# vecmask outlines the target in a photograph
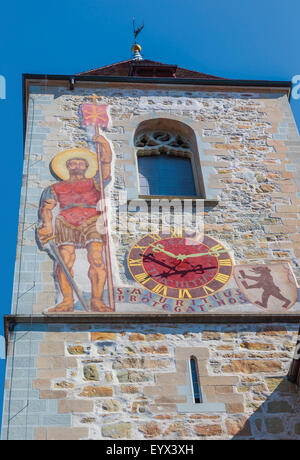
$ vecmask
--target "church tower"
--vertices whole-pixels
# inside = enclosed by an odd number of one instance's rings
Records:
[[[24,75],[24,116],[25,142],[24,167],[12,312],[5,318],[7,364],[2,439],[55,440],[103,440],[300,439],[299,390],[293,382],[297,379],[297,360],[287,379],[297,339],[300,314],[298,287],[300,255],[299,242],[300,185],[299,138],[289,103],[291,83],[278,81],[230,80],[142,58],[140,45],[134,44],[132,59],[74,75]]]

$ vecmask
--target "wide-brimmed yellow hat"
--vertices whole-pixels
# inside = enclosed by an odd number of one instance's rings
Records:
[[[72,148],[61,152],[56,155],[53,159],[51,163],[51,167],[55,175],[59,178],[63,180],[69,180],[69,172],[67,168],[66,164],[68,160],[77,158],[86,160],[88,164],[88,167],[85,174],[85,178],[91,178],[95,176],[97,172],[98,168],[97,154],[93,152],[83,148]]]

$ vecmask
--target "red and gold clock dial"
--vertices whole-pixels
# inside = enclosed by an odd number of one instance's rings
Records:
[[[128,267],[134,279],[145,288],[163,297],[178,299],[190,299],[203,298],[213,294],[223,288],[231,278],[233,269],[233,263],[228,250],[213,238],[206,236],[195,238],[189,238],[182,234],[178,235],[174,233],[169,235],[159,233],[146,235],[130,249],[128,257]]]

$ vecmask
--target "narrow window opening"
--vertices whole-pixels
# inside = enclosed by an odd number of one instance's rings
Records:
[[[197,364],[195,357],[191,357],[190,360],[190,365],[192,381],[194,400],[195,403],[202,403],[202,398],[198,375]]]

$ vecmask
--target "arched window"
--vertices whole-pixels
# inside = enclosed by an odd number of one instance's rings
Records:
[[[202,195],[199,186],[195,160],[195,147],[188,130],[184,130],[180,125],[184,125],[178,121],[163,119],[158,119],[143,122],[137,131],[135,138],[135,144],[137,151],[139,178],[140,195],[145,196],[171,196],[198,197]]]

